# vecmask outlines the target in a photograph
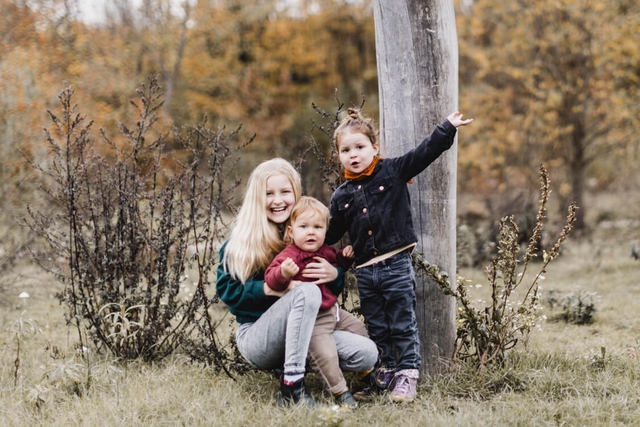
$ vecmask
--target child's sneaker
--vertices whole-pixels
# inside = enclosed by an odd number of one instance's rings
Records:
[[[416,390],[419,374],[417,369],[406,369],[397,372],[394,377],[393,382],[393,386],[390,399],[395,402],[404,402],[408,403],[413,401],[416,395]]]
[[[373,375],[371,379],[373,386],[381,390],[385,390],[389,388],[394,378],[395,374],[395,369],[384,368],[380,368],[373,372]]]
[[[355,399],[359,401],[368,402],[373,400],[374,396],[379,394],[388,389],[392,380],[393,380],[395,372],[393,369],[384,368],[380,368],[373,371],[361,380],[366,384],[370,385],[362,390],[354,394]]]

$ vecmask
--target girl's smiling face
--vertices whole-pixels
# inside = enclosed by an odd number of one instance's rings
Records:
[[[266,206],[268,219],[274,223],[279,224],[285,223],[288,219],[292,209],[296,202],[292,182],[284,175],[280,174],[269,177],[266,182]]]
[[[366,169],[372,162],[379,152],[379,147],[373,145],[370,139],[362,133],[356,132],[347,132],[339,136],[338,148],[340,161],[345,169],[352,173],[359,173]]]

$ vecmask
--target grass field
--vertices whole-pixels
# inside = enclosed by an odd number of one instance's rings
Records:
[[[362,426],[640,426],[640,320],[637,309],[640,303],[640,261],[630,257],[631,242],[640,241],[640,224],[623,217],[601,223],[589,237],[568,239],[561,256],[549,266],[543,282],[543,301],[551,295],[586,294],[594,301],[596,311],[593,324],[579,325],[548,321],[535,330],[527,343],[521,343],[510,353],[504,366],[480,371],[458,364],[448,373],[436,378],[425,378],[420,382],[418,399],[411,405],[392,404],[384,396],[353,411],[332,409],[330,404],[315,410],[301,408],[281,409],[274,405],[278,382],[268,373],[254,372],[232,379],[207,367],[191,364],[185,356],[178,354],[160,363],[146,364],[139,362],[122,363],[110,358],[90,356],[88,364],[77,356],[75,331],[65,326],[63,310],[53,295],[61,286],[31,264],[20,264],[1,290],[0,341],[0,426]],[[479,284],[487,283],[481,270],[464,269],[460,274]],[[326,398],[317,379],[310,376],[308,383],[311,392],[320,399]],[[547,309],[546,315],[550,320],[563,309]],[[36,322],[41,333],[29,333]],[[488,289],[478,287],[478,299]],[[18,298],[21,292],[27,292],[30,298]]]

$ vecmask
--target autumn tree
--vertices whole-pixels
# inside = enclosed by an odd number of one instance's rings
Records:
[[[279,2],[265,1],[255,4],[242,1],[223,2],[223,5],[203,2],[198,4],[193,14],[194,23],[185,59],[184,76],[189,83],[182,96],[180,119],[189,121],[206,113],[214,121],[240,122],[257,135],[257,142],[252,152],[261,157],[277,155],[293,158],[308,147],[306,137],[315,116],[311,106],[312,101],[330,110],[335,105],[334,92],[337,88],[340,99],[347,103],[357,103],[364,92],[370,106],[375,108],[377,99],[377,86],[372,11],[365,5],[350,5],[340,1],[327,0],[316,3],[312,11],[302,8],[294,10],[278,7]],[[321,182],[305,172],[305,182],[312,183]],[[314,194],[318,194],[321,188],[313,188]]]
[[[461,102],[466,111],[482,112],[473,130],[473,144],[463,149],[462,159],[465,181],[470,189],[483,177],[485,192],[508,191],[509,185],[534,188],[536,164],[547,163],[555,181],[561,181],[559,188],[564,201],[575,201],[580,208],[575,228],[585,228],[584,218],[588,207],[584,203],[585,184],[589,166],[619,152],[628,152],[634,130],[638,124],[638,88],[640,51],[630,46],[637,46],[639,9],[636,3],[622,0],[602,2],[590,0],[554,1],[529,1],[477,0],[463,8],[459,18],[462,64],[461,74],[466,90]]]
[[[130,0],[111,0],[111,12],[107,14],[105,25],[111,29],[111,33],[121,32],[123,40],[129,49],[133,48],[136,55],[132,62],[136,67],[137,75],[145,73],[155,72],[161,75],[165,91],[165,99],[163,107],[164,116],[171,116],[173,96],[180,74],[187,42],[187,33],[191,18],[191,5],[190,1],[175,2],[167,0],[144,0],[140,5]]]
[[[244,157],[240,170],[251,168],[261,158],[277,155],[293,158],[308,148],[307,136],[315,116],[311,103],[333,108],[335,89],[346,103],[358,103],[364,93],[371,112],[377,114],[377,82],[372,10],[369,2],[355,3],[343,0],[326,0],[288,5],[275,0],[248,1],[244,0],[225,0],[206,2],[173,2],[165,0],[106,0],[102,20],[88,24],[80,20],[77,0],[1,0],[8,21],[0,26],[4,42],[1,48],[5,101],[26,110],[24,115],[12,106],[5,109],[0,121],[6,121],[3,131],[19,132],[6,143],[12,150],[16,141],[37,141],[46,117],[42,112],[54,104],[59,86],[65,81],[76,87],[76,98],[96,120],[96,126],[113,135],[118,135],[118,125],[127,114],[128,103],[137,86],[153,74],[158,74],[166,95],[161,121],[178,126],[200,123],[205,115],[211,125],[230,126],[243,125],[243,132],[257,134],[257,143]],[[313,194],[326,197],[314,176],[312,159],[309,155],[307,181]],[[176,141],[169,139],[166,144],[172,148]],[[125,143],[116,136],[116,143]]]
[[[75,42],[74,9],[72,2],[66,2],[53,13],[51,5],[39,0],[23,1],[0,0],[0,39],[0,134],[0,154],[2,161],[0,168],[0,179],[3,183],[0,189],[0,202],[3,208],[0,214],[0,286],[11,277],[6,273],[14,261],[28,253],[27,249],[35,237],[25,229],[15,225],[24,213],[25,204],[39,205],[43,202],[37,194],[38,184],[35,178],[37,174],[27,166],[26,157],[39,157],[44,164],[49,160],[44,154],[46,150],[42,140],[42,130],[46,122],[46,110],[53,97],[49,86],[52,76],[57,75],[70,64],[68,47]]]
[[[41,45],[47,37],[37,30],[42,21],[42,14],[34,11],[24,2],[0,0],[0,12],[3,18],[0,22],[0,89],[0,155],[3,159],[0,165],[0,178],[3,184],[0,190],[0,198],[3,208],[0,214],[2,241],[0,252],[4,255],[10,255],[20,248],[24,236],[20,236],[20,230],[15,227],[15,218],[20,216],[20,211],[25,201],[31,201],[33,187],[32,172],[27,170],[23,154],[30,155],[42,150],[41,144],[35,142],[42,134],[42,128],[45,122],[44,112],[47,105],[47,93],[41,85],[41,79],[48,67],[47,63],[43,64]]]

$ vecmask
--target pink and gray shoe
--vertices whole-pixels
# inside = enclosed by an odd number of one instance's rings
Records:
[[[392,381],[393,382],[391,390],[390,399],[395,402],[411,403],[415,399],[417,384],[419,376],[419,373],[417,369],[405,369],[397,372],[395,374]]]

